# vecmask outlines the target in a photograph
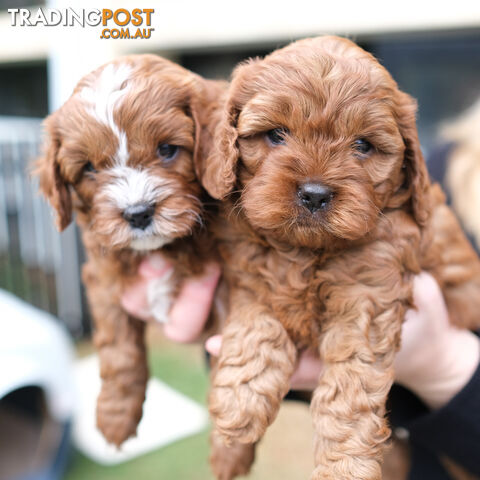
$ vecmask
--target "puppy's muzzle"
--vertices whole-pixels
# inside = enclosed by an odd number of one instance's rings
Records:
[[[330,188],[319,182],[308,182],[299,186],[297,192],[300,204],[311,212],[312,214],[327,207],[333,197],[333,192]]]
[[[124,219],[129,223],[131,227],[143,230],[147,228],[151,224],[155,210],[154,205],[140,203],[127,207],[122,214]]]

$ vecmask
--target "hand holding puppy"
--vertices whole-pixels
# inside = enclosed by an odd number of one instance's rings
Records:
[[[210,311],[216,286],[221,273],[220,268],[217,264],[213,263],[207,266],[203,274],[199,277],[193,277],[185,281],[169,313],[168,321],[164,326],[164,333],[171,340],[183,343],[195,341],[204,328]],[[125,291],[121,299],[122,305],[129,313],[142,320],[157,320],[151,310],[148,299],[148,287],[151,282],[169,275],[173,267],[161,254],[155,253],[144,259],[138,269],[138,280]]]
[[[402,346],[396,357],[395,364],[395,379],[420,397],[432,408],[438,408],[444,405],[466,385],[478,365],[480,358],[480,341],[471,331],[457,329],[449,323],[447,310],[441,293],[433,277],[423,272],[414,279],[414,295],[417,309],[412,309],[407,312],[402,330]],[[221,273],[218,264],[210,264],[204,275],[186,280],[170,312],[169,320],[164,327],[164,333],[171,340],[183,343],[196,340],[205,326],[210,310],[216,286]],[[139,267],[139,280],[123,294],[122,305],[127,311],[138,318],[151,321],[152,315],[148,306],[147,293],[148,283],[167,274],[172,267],[160,254],[153,254],[145,259]],[[314,390],[323,369],[322,361],[315,352],[308,350],[301,355],[296,369],[291,379],[291,388],[299,390]],[[206,349],[213,356],[219,356],[222,339],[221,334],[209,338],[206,343]],[[430,342],[423,342],[423,338],[429,338]]]

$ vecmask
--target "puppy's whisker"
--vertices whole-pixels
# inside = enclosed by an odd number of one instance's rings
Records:
[[[228,214],[228,218],[230,221],[233,216],[234,216],[238,219],[243,209],[242,200],[240,196],[233,205],[232,208]]]

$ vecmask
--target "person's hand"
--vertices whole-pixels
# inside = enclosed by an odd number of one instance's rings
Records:
[[[414,279],[414,300],[418,310],[411,310],[407,311],[402,331],[402,345],[395,361],[395,376],[397,383],[401,384],[415,393],[431,408],[438,408],[444,405],[456,395],[468,383],[479,364],[480,356],[480,341],[473,333],[467,330],[459,329],[449,323],[448,313],[441,290],[433,277],[426,273],[422,273]]]
[[[441,291],[433,277],[426,273],[422,273],[414,279],[414,298],[417,309],[407,311],[402,330],[402,345],[395,361],[395,378],[398,383],[403,385],[418,395],[428,405],[433,408],[438,408],[445,404],[467,384],[478,365],[480,357],[480,341],[472,332],[458,329],[448,323],[448,315]],[[299,390],[313,390],[316,386],[323,369],[322,362],[313,351],[303,353],[291,380],[291,388]],[[213,355],[218,355],[221,347],[221,336],[214,336],[207,341],[206,348]]]
[[[179,342],[190,342],[196,340],[202,331],[208,318],[215,290],[221,271],[219,265],[213,263],[207,265],[203,276],[186,279],[182,286],[178,296],[175,300],[169,313],[169,320],[164,326],[164,333],[169,339]],[[154,253],[143,260],[138,269],[139,280],[123,293],[121,302],[126,311],[138,318],[146,321],[154,320],[148,304],[147,295],[149,282],[156,280],[171,273],[173,266],[158,253]]]

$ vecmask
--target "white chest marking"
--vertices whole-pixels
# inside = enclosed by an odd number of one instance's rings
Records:
[[[147,290],[147,298],[150,311],[155,320],[161,323],[167,323],[169,317],[169,313],[172,302],[171,294],[172,296],[173,287],[171,280],[172,271],[170,271],[161,278],[150,281]]]

